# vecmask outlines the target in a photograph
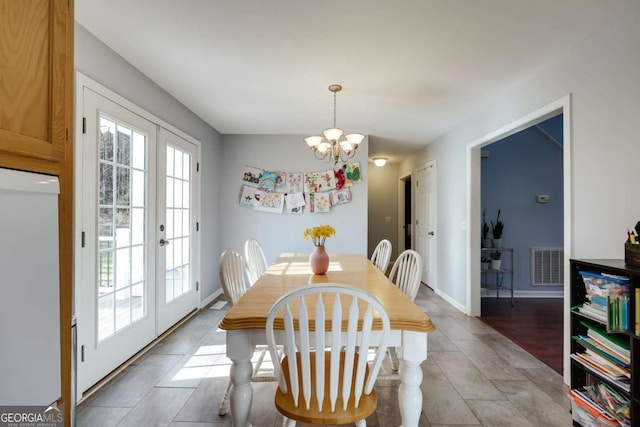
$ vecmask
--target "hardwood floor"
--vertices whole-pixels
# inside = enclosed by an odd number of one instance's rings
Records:
[[[508,298],[501,298],[487,297],[482,299],[481,312],[481,320],[520,346],[560,374],[562,374],[563,362],[563,298],[524,298],[514,299],[513,309]]]

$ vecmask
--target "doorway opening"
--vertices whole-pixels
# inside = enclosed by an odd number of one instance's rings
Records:
[[[467,191],[469,204],[468,217],[468,280],[467,285],[468,307],[468,314],[474,316],[481,316],[481,250],[480,246],[482,226],[482,183],[481,150],[490,144],[513,135],[556,116],[561,115],[563,148],[562,165],[562,201],[561,248],[564,253],[561,270],[567,279],[569,269],[568,260],[571,255],[571,207],[569,202],[571,198],[570,117],[570,96],[568,95],[527,115],[469,144],[467,153],[468,157],[468,184]],[[569,364],[568,349],[568,286],[557,286],[556,295],[564,298],[562,314],[562,348],[563,372],[567,373]],[[506,186],[514,186],[518,190],[518,184],[509,180],[502,185]],[[529,262],[530,254],[520,254],[522,260]],[[505,223],[505,237],[508,232],[506,217],[502,216]],[[495,220],[496,211],[487,217]],[[530,194],[535,203],[538,194]],[[533,193],[539,193],[544,196],[544,190],[539,190]],[[567,374],[564,382],[568,381]],[[520,265],[517,260],[516,265]]]
[[[403,233],[403,237],[401,240],[403,243],[403,250],[412,249],[411,217],[412,208],[411,210],[412,203],[411,192],[411,174],[401,179],[402,182],[404,199],[403,206],[403,221],[402,225]]]

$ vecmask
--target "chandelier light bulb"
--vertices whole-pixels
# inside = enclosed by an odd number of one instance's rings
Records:
[[[342,135],[343,134],[343,130],[341,129],[335,128],[332,128],[324,130],[323,134],[325,138],[329,141],[338,141]]]
[[[364,139],[366,137],[362,134],[355,133],[353,134],[349,134],[345,135],[345,137],[349,142],[355,146],[359,145]]]
[[[323,140],[324,139],[320,136],[310,136],[305,138],[305,142],[307,143],[309,147],[313,148],[318,146]]]

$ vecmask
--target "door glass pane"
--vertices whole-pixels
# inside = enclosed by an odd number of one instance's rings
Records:
[[[143,302],[144,290],[144,286],[142,282],[132,286],[131,302],[132,308],[132,321],[135,321],[143,317],[144,313],[144,306]]]
[[[145,176],[144,171],[134,170],[132,171],[131,188],[131,203],[132,207],[140,207],[144,206],[145,198]]]
[[[116,315],[115,319],[116,323],[116,330],[119,330],[125,327],[131,323],[131,309],[130,292],[130,288],[126,288],[116,292],[115,296],[116,308]]]
[[[166,250],[166,285],[165,302],[169,302],[192,289],[191,278],[189,273],[191,264],[190,242],[191,232],[191,220],[192,210],[191,201],[192,179],[191,175],[192,167],[192,156],[178,147],[171,147],[167,146],[166,206],[167,238],[170,242],[169,246],[165,246]]]
[[[98,313],[98,339],[103,340],[129,325],[134,321],[145,316],[146,265],[147,247],[145,240],[146,232],[148,174],[146,168],[148,139],[146,135],[112,119],[100,116],[99,172],[98,223],[99,236],[98,251],[99,276],[97,297]]]

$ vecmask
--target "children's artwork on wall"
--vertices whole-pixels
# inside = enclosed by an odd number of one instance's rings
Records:
[[[354,184],[354,183],[358,183],[362,182],[361,172],[360,168],[359,163],[349,163],[345,164],[342,168],[345,174],[345,186],[350,186]]]
[[[276,172],[266,171],[267,170],[263,171],[261,177],[259,181],[259,187],[262,188],[272,191],[275,191],[276,183]]]
[[[286,179],[287,177],[287,173],[285,172],[275,172],[276,177],[275,178],[275,191],[282,193],[288,192],[287,191],[287,183]]]
[[[319,190],[319,178],[317,173],[305,173],[304,176],[304,191],[309,193],[313,193]]]
[[[256,210],[277,213],[282,213],[284,205],[284,195],[281,193],[270,192],[263,189],[243,185],[240,197],[240,206],[247,207]]]
[[[331,205],[334,206],[350,202],[351,200],[351,194],[349,188],[344,188],[340,190],[334,190],[330,192]]]
[[[252,167],[248,166],[245,166],[244,172],[242,180],[247,184],[255,187],[259,186],[263,171],[262,169]]]
[[[292,193],[304,192],[303,179],[303,172],[293,172],[287,174],[287,192]]]
[[[335,170],[330,170],[310,172],[276,172],[254,167],[245,166],[242,180],[243,184],[239,196],[241,206],[256,210],[270,212],[281,213],[285,210],[291,214],[302,214],[306,208],[310,213],[323,213],[330,212],[332,206],[337,206],[351,201],[352,197],[350,188],[353,184],[363,182],[359,163],[355,162],[346,164]]]
[[[334,173],[336,188],[338,190],[342,189],[345,185],[346,177],[345,171],[341,168],[341,169],[334,170]]]
[[[255,193],[259,190],[254,187],[251,187],[247,185],[242,185],[241,189],[240,198],[240,206],[251,208],[258,205],[258,201],[255,197]]]
[[[331,207],[330,196],[330,192],[318,192],[314,193],[309,193],[310,207],[310,213],[325,213],[330,212]]]
[[[285,195],[286,209],[288,213],[295,214],[303,214],[303,209],[306,204],[303,192],[298,192],[296,193],[289,193]]]
[[[282,213],[284,206],[284,194],[281,193],[269,192],[264,191],[261,195],[261,204],[254,209],[262,211],[277,213]]]
[[[335,188],[335,176],[333,170],[327,170],[329,171],[316,172],[304,173],[304,182],[305,188],[303,189],[307,192],[322,192],[331,190]]]

